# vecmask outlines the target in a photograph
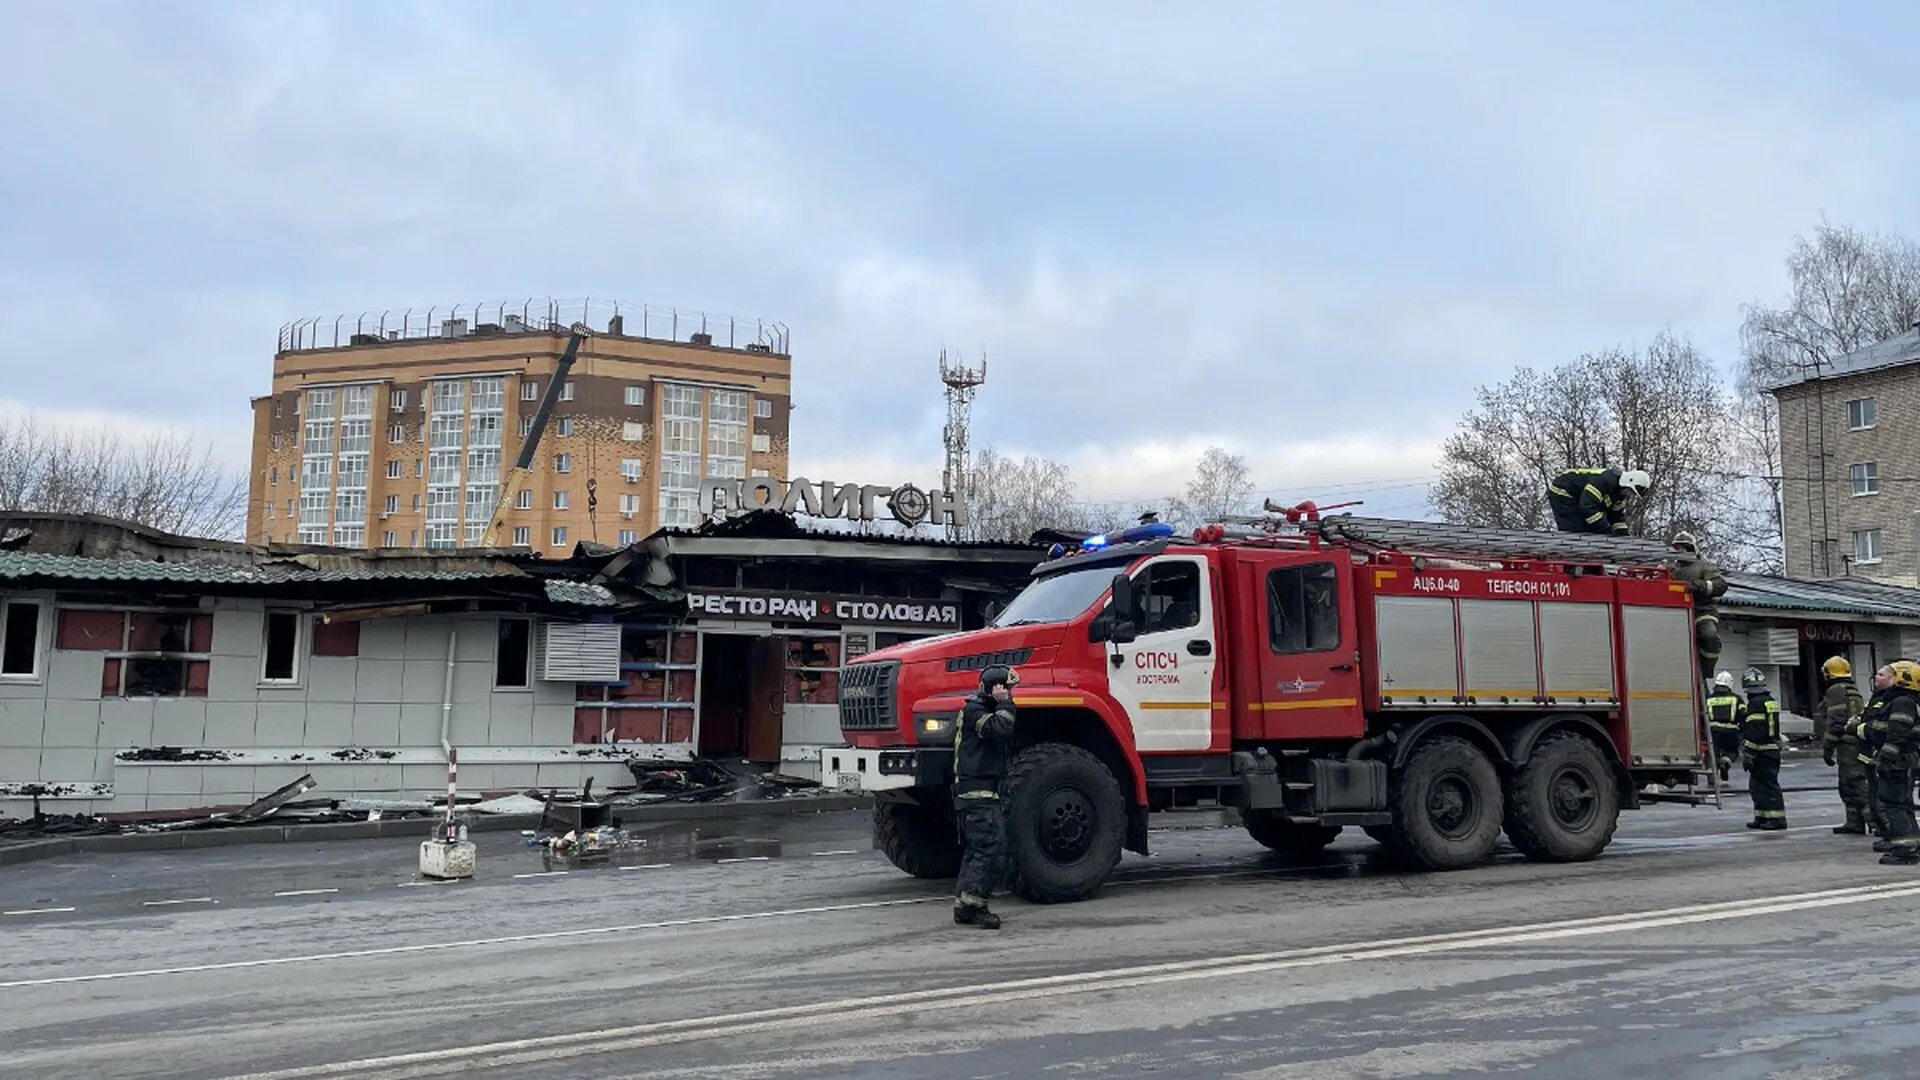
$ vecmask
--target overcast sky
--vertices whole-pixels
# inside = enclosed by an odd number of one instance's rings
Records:
[[[976,414],[976,443],[1066,460],[1088,499],[1133,499],[1172,491],[1208,442],[1247,453],[1261,490],[1288,498],[1362,491],[1373,513],[1417,513],[1438,442],[1480,382],[1673,328],[1730,365],[1741,303],[1782,293],[1784,249],[1822,219],[1920,235],[1920,110],[1912,70],[1920,13],[1910,5],[1696,4],[1406,6],[1089,4],[197,4],[15,3],[0,48],[0,409],[196,429],[243,462],[250,397],[266,390],[276,328],[295,317],[533,295],[616,299],[778,318],[793,332],[797,471],[853,482],[938,481],[942,404],[934,364],[942,346],[991,358]]]

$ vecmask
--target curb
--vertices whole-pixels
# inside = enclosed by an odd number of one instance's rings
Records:
[[[289,825],[239,826],[173,832],[116,834],[54,838],[0,847],[0,868],[69,854],[179,851],[255,844],[333,841],[388,837],[427,837],[437,820],[434,816],[376,821]],[[871,807],[872,799],[865,796],[826,796],[813,798],[712,803],[668,804],[617,808],[614,815],[623,825],[671,821],[712,821],[857,810]],[[537,814],[472,815],[468,819],[470,832],[518,831],[536,827],[541,817]]]

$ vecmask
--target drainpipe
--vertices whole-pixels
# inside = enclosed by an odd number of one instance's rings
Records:
[[[446,840],[453,840],[455,801],[457,786],[457,759],[450,741],[450,726],[456,657],[457,629],[450,626],[441,711],[442,716],[441,743],[448,770],[447,804],[445,814]]]

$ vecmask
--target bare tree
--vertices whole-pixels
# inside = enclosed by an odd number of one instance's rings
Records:
[[[127,520],[170,532],[196,536],[234,538],[243,532],[247,487],[244,477],[221,468],[209,448],[186,433],[158,433],[133,442],[106,428],[79,430],[51,428],[30,417],[0,421],[0,510],[98,514]]]
[[[1730,566],[1747,567],[1760,561],[1743,528],[1734,469],[1740,433],[1713,365],[1686,340],[1662,333],[1643,350],[1607,349],[1543,372],[1521,368],[1508,382],[1478,390],[1477,401],[1443,446],[1439,479],[1430,492],[1431,505],[1447,521],[1513,529],[1550,527],[1545,488],[1566,467],[1583,465],[1646,469],[1655,478],[1652,492],[1634,505],[1629,518],[1636,534],[1664,538],[1681,529],[1698,535],[1704,552]]]
[[[1218,446],[1209,446],[1196,463],[1195,473],[1182,494],[1167,500],[1167,516],[1171,523],[1195,525],[1217,520],[1224,516],[1247,512],[1254,485],[1244,456],[1230,453]]]
[[[976,454],[973,471],[974,497],[970,509],[968,533],[976,539],[1024,542],[1037,530],[1049,527],[1084,528],[1085,511],[1074,500],[1076,486],[1066,465],[1030,455],[1018,460],[1005,456],[989,445]]]
[[[1759,478],[1761,486],[1746,514],[1754,529],[1763,531],[1775,549],[1780,545],[1782,465],[1777,403],[1766,390],[1801,373],[1816,373],[1844,355],[1907,331],[1920,317],[1920,245],[1903,236],[1866,234],[1852,227],[1821,224],[1810,238],[1796,238],[1785,260],[1790,279],[1789,295],[1779,307],[1755,303],[1743,307],[1742,358],[1739,376],[1742,470]]]

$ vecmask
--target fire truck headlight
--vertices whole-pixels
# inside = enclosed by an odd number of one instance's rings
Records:
[[[915,717],[916,741],[923,745],[950,745],[953,740],[955,728],[954,718],[946,715],[923,714]]]

